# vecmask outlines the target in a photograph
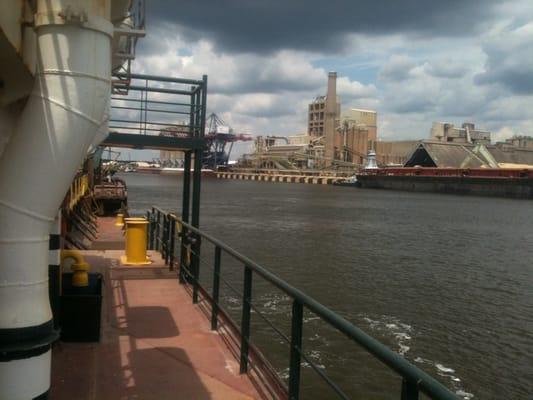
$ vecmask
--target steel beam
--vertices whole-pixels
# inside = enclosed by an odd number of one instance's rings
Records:
[[[150,149],[176,151],[201,150],[206,149],[206,144],[204,138],[194,137],[189,137],[185,138],[179,137],[162,136],[154,135],[130,134],[125,133],[111,132],[105,140],[101,144],[101,146],[110,147],[116,147],[138,149]]]

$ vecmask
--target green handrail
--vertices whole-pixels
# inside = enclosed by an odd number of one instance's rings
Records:
[[[167,220],[179,223],[187,234],[182,235],[182,242],[192,239],[199,246],[201,241],[206,240],[215,246],[216,263],[220,268],[220,251],[227,253],[244,265],[245,289],[244,299],[248,296],[251,289],[251,272],[256,273],[280,290],[293,299],[293,318],[291,340],[291,360],[289,384],[289,394],[291,399],[298,398],[299,388],[299,382],[291,382],[291,378],[299,380],[299,363],[301,352],[301,336],[302,312],[302,307],[311,311],[347,337],[360,345],[403,378],[401,400],[418,399],[419,390],[434,400],[458,400],[457,396],[442,384],[428,374],[418,368],[401,356],[344,318],[295,287],[289,284],[268,270],[221,241],[183,221],[173,214],[166,213],[158,207],[153,207],[151,213],[167,215]],[[246,372],[246,361],[241,353],[241,372]],[[244,304],[243,310],[248,309],[248,314],[243,314],[244,320],[249,319],[249,305]],[[248,338],[244,338],[242,343],[248,348]],[[243,327],[245,331],[249,329],[249,321],[245,321],[248,325]],[[159,218],[154,218],[151,223],[161,220]],[[214,310],[220,307],[217,300]],[[291,371],[294,367],[298,371]],[[195,286],[199,284],[196,279]],[[297,340],[294,344],[295,335]]]

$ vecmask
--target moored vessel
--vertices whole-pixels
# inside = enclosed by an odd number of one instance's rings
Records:
[[[363,188],[445,193],[466,195],[489,196],[529,199],[533,198],[533,170],[527,169],[491,169],[487,168],[471,169],[413,167],[409,168],[389,168],[367,169],[356,175],[358,180]]]

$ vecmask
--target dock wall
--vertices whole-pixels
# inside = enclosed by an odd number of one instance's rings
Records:
[[[533,180],[528,178],[502,178],[468,177],[430,176],[390,176],[368,175],[358,175],[358,180],[363,188],[386,189],[407,191],[426,192],[449,193],[453,194],[487,196],[533,199]]]
[[[217,172],[215,176],[219,179],[229,179],[246,180],[266,182],[291,183],[318,184],[326,185],[328,184],[332,184],[337,181],[345,179],[340,177],[326,176],[314,176],[292,175],[276,175],[272,174],[250,173]]]

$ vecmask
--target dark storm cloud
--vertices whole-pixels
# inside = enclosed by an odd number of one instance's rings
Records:
[[[213,89],[217,91],[217,93],[229,95],[233,94],[252,93],[261,93],[268,94],[284,92],[296,92],[307,91],[315,89],[317,86],[316,82],[309,80],[302,80],[286,79],[284,76],[279,79],[275,79],[271,77],[258,77],[257,74],[245,74],[242,75],[242,79],[240,79],[234,83],[226,84],[221,84],[213,83]]]
[[[148,28],[164,23],[172,24],[186,40],[195,41],[208,38],[220,50],[232,52],[272,52],[282,48],[314,51],[322,53],[339,51],[346,45],[347,35],[351,33],[376,34],[402,33],[429,36],[458,36],[471,34],[492,17],[495,0],[357,0],[197,0],[174,2],[158,0],[147,0]]]
[[[475,82],[479,84],[485,84],[496,83],[501,85],[514,94],[521,95],[529,95],[533,94],[533,71],[524,69],[522,65],[515,65],[507,67],[506,66],[495,68],[488,72],[481,74],[476,77]]]

